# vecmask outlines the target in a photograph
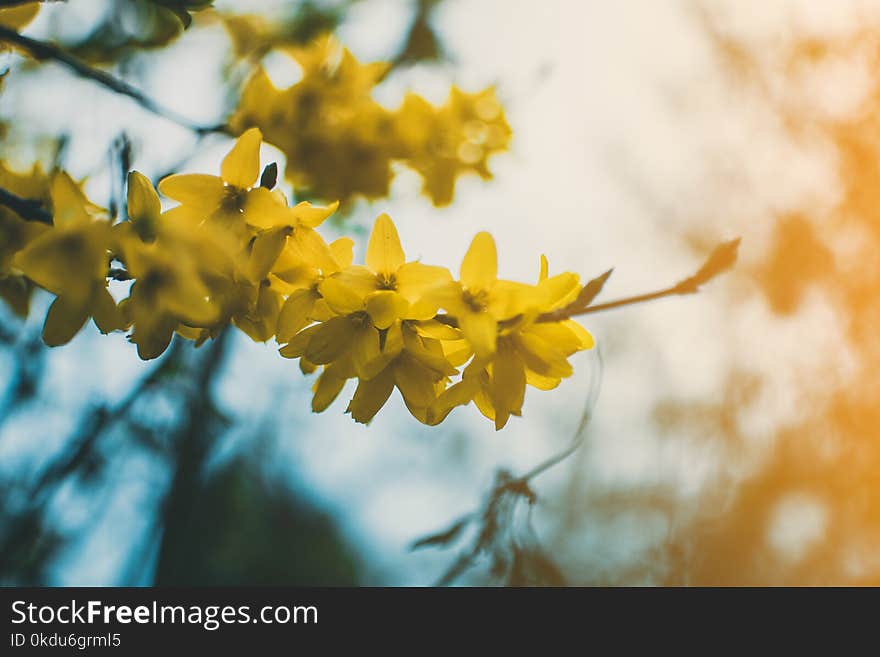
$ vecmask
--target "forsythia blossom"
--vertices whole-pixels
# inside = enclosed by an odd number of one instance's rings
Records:
[[[145,176],[131,171],[128,182],[127,220],[113,224],[105,212],[88,201],[80,186],[65,174],[20,176],[0,168],[2,180],[27,198],[45,197],[55,219],[52,226],[22,220],[9,210],[0,213],[4,236],[0,246],[0,280],[22,279],[56,295],[45,322],[44,337],[50,346],[68,342],[91,316],[101,331],[126,330],[143,359],[158,357],[176,334],[200,343],[232,324],[256,341],[277,340],[282,357],[298,359],[303,373],[317,372],[312,408],[321,412],[333,402],[350,378],[358,381],[347,410],[357,422],[369,423],[396,389],[413,416],[424,424],[437,425],[456,407],[472,403],[500,429],[521,410],[527,385],[548,391],[573,372],[568,357],[593,346],[592,336],[576,322],[550,313],[568,305],[581,291],[578,275],[567,273],[549,277],[545,258],[535,285],[498,279],[496,245],[489,233],[477,233],[465,255],[456,279],[446,268],[407,259],[392,219],[383,213],[374,223],[363,264],[352,264],[352,239],[342,238],[328,244],[317,231],[337,206],[319,207],[306,202],[291,206],[281,192],[260,181],[261,131],[252,127],[244,132],[221,164],[219,175],[191,174],[172,175],[160,181],[157,190],[178,204],[163,212],[157,191]],[[126,297],[117,303],[108,290],[109,277],[132,281]]]
[[[237,111],[229,123],[237,134],[253,126],[259,127],[270,142],[279,147],[287,157],[286,177],[294,187],[318,198],[337,200],[344,204],[358,195],[371,199],[387,196],[393,175],[392,162],[401,162],[422,175],[424,192],[438,207],[451,203],[457,177],[464,173],[475,173],[484,179],[492,178],[487,161],[492,154],[506,150],[512,133],[492,88],[471,95],[453,87],[447,102],[439,108],[410,92],[398,110],[387,110],[372,99],[372,90],[386,75],[391,65],[384,63],[361,64],[329,35],[306,48],[285,47],[279,49],[293,56],[303,71],[300,81],[284,90],[274,86],[265,69],[259,66],[244,87]]]

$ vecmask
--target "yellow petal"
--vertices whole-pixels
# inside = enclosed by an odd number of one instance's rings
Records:
[[[529,369],[542,376],[557,379],[566,378],[572,374],[572,367],[567,361],[565,353],[561,352],[554,344],[543,339],[536,333],[526,331],[521,333],[514,338],[517,346],[517,352]]]
[[[101,332],[105,334],[125,328],[125,321],[113,298],[105,287],[97,285],[93,293],[90,305],[91,313],[95,323]]]
[[[431,371],[435,381],[445,376],[452,376],[458,372],[447,360],[440,341],[419,336],[413,329],[407,328],[404,335],[407,354]]]
[[[527,368],[526,371],[526,382],[527,384],[540,390],[547,391],[554,389],[560,384],[561,379],[542,376]]]
[[[287,241],[289,230],[285,227],[280,227],[263,231],[256,236],[253,242],[249,256],[247,273],[250,280],[256,284],[265,279],[276,262]]]
[[[463,300],[463,291],[460,283],[456,282],[450,282],[435,286],[427,290],[422,294],[421,301],[437,308],[442,308],[456,317],[467,312],[472,312],[469,307]]]
[[[319,322],[324,322],[337,315],[330,307],[324,299],[320,298],[316,302],[310,314],[310,319]]]
[[[364,309],[364,301],[356,292],[335,278],[323,279],[319,286],[320,293],[332,310],[342,315],[347,315]]]
[[[354,242],[351,238],[343,237],[332,242],[329,246],[331,253],[339,268],[343,270],[351,266],[353,259],[353,250]]]
[[[93,284],[98,281],[103,282],[107,269],[107,254],[111,233],[109,225],[101,220],[88,223],[45,231],[15,255],[14,263],[26,276],[42,287],[60,296],[67,296],[85,303],[93,288]]]
[[[575,320],[567,320],[561,323],[576,335],[580,342],[580,349],[586,350],[591,349],[595,346],[595,340],[591,333]]]
[[[370,316],[375,326],[380,329],[386,329],[397,319],[403,317],[410,306],[403,297],[394,291],[386,290],[382,290],[368,295],[365,301],[366,311]]]
[[[284,303],[279,314],[276,332],[276,341],[281,344],[289,342],[294,336],[310,322],[309,315],[317,298],[314,292],[308,289],[294,291]]]
[[[412,303],[416,302],[425,292],[441,284],[453,281],[449,270],[443,267],[426,265],[418,262],[410,262],[402,265],[396,272],[397,286],[397,291]]]
[[[251,311],[243,315],[234,318],[236,326],[243,331],[256,342],[266,342],[274,336],[281,304],[281,298],[279,293],[268,286],[260,286],[256,307]]]
[[[314,228],[318,226],[322,223],[338,209],[339,201],[335,202],[326,207],[314,206],[306,200],[299,203],[291,209],[292,216],[301,224],[307,227]]]
[[[233,147],[224,159],[221,166],[221,177],[228,184],[239,188],[246,189],[253,186],[260,174],[260,148],[262,141],[262,135],[259,129],[254,127],[244,132],[237,140]]]
[[[347,378],[339,375],[338,369],[331,366],[324,369],[316,381],[313,387],[313,397],[311,407],[313,412],[323,412],[337,397],[346,383]]]
[[[357,334],[357,330],[347,317],[335,317],[319,325],[312,334],[304,353],[305,357],[311,362],[318,364],[328,364],[338,359],[351,348],[353,340]]]
[[[348,406],[347,412],[351,413],[353,419],[360,423],[368,424],[387,401],[394,388],[393,368],[386,368],[381,374],[369,380],[360,380],[353,397]]]
[[[474,238],[462,262],[460,273],[461,282],[464,287],[473,291],[490,289],[497,279],[497,254],[494,240],[488,232],[480,232]]]
[[[382,350],[383,357],[389,362],[398,356],[402,352],[404,345],[403,324],[400,322],[395,322],[392,326],[387,329],[385,336],[385,341]]]
[[[448,325],[432,319],[415,323],[416,330],[421,335],[439,340],[458,340],[462,337],[460,332],[456,329]]]
[[[511,414],[520,415],[523,402],[526,380],[524,366],[509,341],[502,341],[498,349],[498,354],[493,362],[492,385],[491,401],[495,411],[495,427],[497,431],[504,427]]]
[[[301,331],[295,336],[291,340],[287,345],[278,350],[280,355],[285,358],[298,358],[302,356],[307,348],[315,332],[319,329],[321,325],[315,325],[307,328]]]
[[[299,227],[294,230],[290,241],[294,252],[298,252],[303,261],[321,269],[325,275],[338,271],[338,266],[328,246],[317,232],[311,228]]]
[[[371,379],[383,370],[388,361],[382,357],[379,346],[379,333],[373,327],[366,327],[360,331],[354,339],[351,349],[351,360],[359,379]]]
[[[222,201],[224,194],[224,187],[223,182],[219,177],[205,174],[176,174],[167,177],[160,181],[158,187],[159,192],[167,197],[192,207],[195,211],[205,216],[215,211]]]
[[[387,214],[382,214],[376,220],[368,243],[365,261],[367,266],[374,272],[389,275],[395,273],[400,266],[404,264],[405,258],[396,228]]]
[[[291,227],[295,225],[295,219],[291,213],[291,209],[286,204],[282,195],[261,187],[257,187],[247,192],[245,199],[243,210],[245,222],[250,225],[257,228],[269,228],[281,226],[287,226]]]
[[[80,330],[88,319],[88,309],[83,303],[72,301],[64,297],[58,296],[50,307],[45,320],[42,335],[45,344],[51,347],[63,345],[69,342]]]
[[[541,254],[540,259],[539,282],[546,280],[549,274],[549,264],[546,255]]]
[[[545,309],[548,305],[547,301],[546,288],[523,283],[504,280],[498,280],[493,290],[489,302],[489,310],[499,320],[508,319],[520,315],[537,312]]]
[[[90,220],[93,213],[98,213],[101,209],[90,202],[79,185],[71,179],[69,175],[63,171],[58,173],[53,177],[50,188],[50,193],[53,210],[53,222],[55,226],[64,226],[68,224]]]
[[[333,275],[333,278],[352,290],[363,298],[374,292],[378,291],[378,281],[377,277],[371,270],[364,266],[356,265],[347,268]]]
[[[449,387],[438,396],[436,402],[429,408],[426,419],[426,423],[433,425],[440,424],[455,407],[468,405],[472,401],[477,390],[476,385],[471,381],[465,381],[463,380]]]
[[[541,310],[551,310],[563,307],[572,302],[578,295],[581,289],[579,275],[567,272],[542,280],[536,287],[539,294],[543,296],[542,305]]]
[[[128,176],[127,205],[127,213],[135,229],[142,238],[154,236],[159,215],[161,214],[161,205],[158,195],[151,182],[142,174],[136,171],[131,171]]]
[[[464,336],[478,357],[483,358],[490,356],[495,352],[497,337],[497,324],[495,320],[490,314],[483,312],[467,312],[458,317],[459,325]]]
[[[397,361],[394,367],[394,381],[408,405],[424,408],[434,404],[436,397],[434,387],[434,381],[432,372],[410,357],[403,357]]]

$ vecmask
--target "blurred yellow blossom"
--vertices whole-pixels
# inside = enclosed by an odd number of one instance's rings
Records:
[[[295,188],[314,197],[346,203],[359,196],[369,199],[387,197],[393,174],[391,163],[399,161],[419,172],[424,180],[424,191],[437,206],[452,202],[456,178],[464,172],[475,172],[485,179],[491,178],[487,162],[490,155],[507,149],[511,132],[492,88],[470,95],[454,87],[446,104],[438,109],[416,94],[408,94],[402,106],[394,112],[381,106],[372,97],[372,91],[390,69],[388,62],[362,64],[328,35],[303,48],[279,46],[279,51],[291,55],[302,68],[301,80],[284,90],[276,87],[263,67],[259,66],[244,86],[238,107],[229,124],[237,134],[255,126],[261,128],[268,141],[280,148],[287,157],[285,175]]]
[[[53,177],[50,190],[51,201],[54,212],[54,226],[29,242],[14,258],[13,265],[36,284],[57,296],[50,308],[44,325],[43,336],[46,343],[53,346],[67,343],[82,327],[91,315],[100,330],[105,333],[123,327],[115,302],[107,290],[107,276],[111,238],[111,225],[101,209],[91,203],[79,187],[67,174],[59,173]]]

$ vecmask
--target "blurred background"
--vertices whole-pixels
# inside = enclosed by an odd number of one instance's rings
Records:
[[[386,198],[355,201],[325,235],[355,234],[360,258],[374,217],[387,211],[396,221],[407,255],[456,268],[475,232],[488,229],[498,241],[501,276],[532,282],[544,252],[554,272],[570,270],[587,279],[614,267],[601,300],[659,289],[695,271],[716,242],[742,236],[738,266],[697,294],[588,316],[584,321],[600,348],[576,357],[576,375],[551,392],[528,391],[522,416],[498,432],[470,405],[435,428],[419,426],[396,396],[367,428],[349,419],[342,398],[321,416],[309,412],[310,381],[270,343],[257,344],[234,332],[197,350],[177,341],[160,361],[142,362],[121,333],[102,337],[91,323],[66,348],[46,349],[39,337],[50,295],[36,296],[26,321],[0,305],[0,582],[7,585],[294,584],[424,585],[437,582],[469,552],[479,521],[413,552],[413,541],[456,526],[456,518],[486,508],[499,470],[523,473],[570,444],[586,404],[593,408],[580,449],[530,482],[535,500],[518,499],[496,544],[447,579],[456,584],[747,585],[880,584],[880,319],[880,8],[875,2],[787,0],[746,6],[736,0],[591,2],[499,0],[222,1],[180,19],[188,3],[72,0],[45,4],[23,33],[52,43],[140,89],[164,108],[203,126],[223,123],[235,107],[242,82],[259,61],[280,87],[297,80],[293,62],[267,46],[242,50],[228,17],[259,16],[282,29],[284,43],[307,43],[329,29],[359,60],[395,63],[372,96],[383,106],[397,107],[410,89],[439,104],[454,84],[469,92],[493,85],[513,131],[510,149],[491,158],[494,180],[461,177],[452,204],[438,209],[421,194],[418,175],[401,166]],[[155,180],[172,171],[216,172],[233,138],[187,129],[60,66],[6,52],[0,115],[4,128],[0,155],[10,167],[57,163],[85,182],[90,198],[107,207],[119,197],[121,160]],[[281,151],[264,145],[263,163],[285,161]]]

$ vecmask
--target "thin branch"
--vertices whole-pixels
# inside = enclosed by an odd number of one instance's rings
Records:
[[[733,266],[736,260],[740,238],[717,245],[700,269],[694,274],[669,287],[652,292],[637,295],[595,305],[590,305],[614,270],[609,270],[586,284],[573,302],[563,308],[541,314],[537,318],[536,322],[554,322],[563,321],[575,316],[590,314],[673,296],[693,294],[699,291],[700,287]],[[456,317],[441,312],[434,317],[436,321],[455,328],[460,326]]]
[[[81,77],[91,80],[118,94],[126,96],[134,100],[147,111],[174,122],[199,134],[218,132],[226,132],[225,124],[210,126],[204,126],[196,123],[191,120],[161,106],[136,88],[126,82],[115,77],[102,70],[94,68],[69,54],[53,43],[38,40],[25,36],[14,30],[0,25],[0,41],[13,44],[27,51],[38,61],[54,61],[65,66]]]
[[[678,291],[676,286],[672,286],[655,292],[642,294],[624,298],[575,310],[564,309],[543,314],[538,317],[538,322],[547,322],[562,321],[571,317],[595,313],[654,300],[670,296],[680,295],[684,293]]]
[[[0,205],[7,207],[15,212],[22,218],[29,221],[33,221],[51,225],[53,221],[52,215],[43,207],[41,202],[36,200],[23,198],[14,194],[3,188],[0,188]]]
[[[655,300],[666,297],[693,294],[699,291],[699,288],[733,266],[737,258],[740,238],[719,244],[714,248],[707,259],[697,272],[673,285],[654,292],[637,295],[600,304],[589,305],[601,289],[611,272],[610,270],[584,287],[582,292],[589,292],[586,303],[581,295],[573,302],[564,308],[542,314],[538,318],[537,322],[548,322],[561,321],[577,316],[600,312],[621,307]]]
[[[514,476],[507,470],[498,470],[492,491],[483,507],[466,514],[458,519],[447,529],[415,540],[410,546],[410,551],[428,547],[445,547],[455,541],[472,522],[480,521],[479,530],[471,545],[460,553],[452,564],[436,582],[435,586],[449,585],[475,564],[480,555],[491,552],[494,546],[498,545],[499,537],[511,522],[518,502],[524,498],[531,508],[538,499],[530,484],[532,480],[566,460],[580,449],[585,441],[587,427],[590,421],[598,392],[598,382],[601,378],[602,364],[601,352],[597,351],[599,372],[587,397],[582,416],[569,446],[535,466],[520,476]]]

